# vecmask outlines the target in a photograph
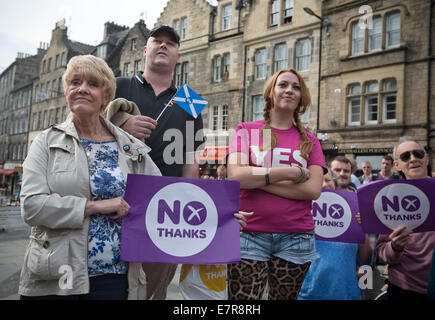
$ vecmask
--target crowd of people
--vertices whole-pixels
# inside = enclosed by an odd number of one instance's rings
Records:
[[[194,178],[200,178],[198,156],[204,141],[202,117],[194,118],[180,108],[169,108],[155,121],[177,90],[172,81],[173,70],[179,58],[179,35],[170,26],[162,25],[153,29],[144,50],[144,70],[132,77],[115,78],[105,61],[93,56],[78,56],[71,59],[63,76],[63,86],[70,114],[64,123],[55,125],[41,133],[33,142],[23,166],[22,199],[22,215],[25,222],[32,226],[20,279],[19,292],[22,300],[49,299],[99,300],[104,299],[165,299],[168,286],[175,275],[176,264],[125,262],[120,259],[121,223],[131,207],[123,198],[128,173]],[[340,155],[327,166],[319,140],[302,125],[301,117],[311,103],[310,93],[304,80],[293,68],[277,71],[268,81],[263,91],[264,105],[263,120],[239,124],[230,143],[226,165],[217,167],[217,179],[240,181],[240,212],[234,214],[240,225],[240,246],[241,262],[228,265],[227,298],[232,300],[261,299],[268,287],[268,298],[273,300],[316,299],[363,299],[358,283],[357,267],[366,264],[374,265],[376,257],[388,265],[388,299],[427,298],[434,275],[430,270],[435,243],[435,232],[413,233],[401,226],[388,235],[381,235],[374,247],[368,234],[361,245],[316,240],[310,204],[322,194],[322,188],[355,192],[359,185],[381,180],[402,178],[391,171],[393,166],[407,179],[422,179],[427,177],[428,156],[420,144],[410,139],[399,142],[393,153],[394,159],[389,156],[383,158],[380,172],[373,175],[369,161],[362,164],[363,176],[359,179],[354,176],[356,163]],[[170,164],[165,161],[173,142],[164,137],[166,130],[177,129],[184,133],[188,121],[195,131],[195,142],[188,144],[184,135],[181,159]],[[71,285],[59,286],[59,268],[63,265],[71,266],[74,277]]]

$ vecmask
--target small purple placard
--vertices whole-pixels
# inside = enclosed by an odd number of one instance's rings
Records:
[[[337,190],[323,189],[321,196],[317,200],[313,201],[312,208],[312,213],[315,225],[315,231],[316,239],[318,240],[353,243],[364,243],[365,239],[365,235],[355,216],[358,212],[358,206],[356,193],[342,190]]]
[[[414,232],[435,231],[435,178],[425,178],[427,179],[405,180],[390,180],[373,182],[359,187],[357,193],[363,229],[366,233],[387,234],[391,233],[397,227],[403,225]]]

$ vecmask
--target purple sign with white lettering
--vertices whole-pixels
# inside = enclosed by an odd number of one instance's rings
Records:
[[[427,179],[405,180],[390,180],[373,182],[359,187],[357,193],[363,229],[366,233],[389,234],[397,227],[403,225],[414,232],[435,231],[435,178],[425,178]]]
[[[356,193],[342,190],[337,190],[323,189],[321,196],[312,203],[312,213],[315,225],[315,235],[317,240],[353,243],[364,243],[365,239],[365,235],[361,227],[356,218],[356,214],[358,213],[358,206]]]
[[[123,220],[121,236],[121,257],[122,261],[139,262],[153,262],[183,264],[214,264],[235,263],[240,261],[240,241],[239,224],[233,213],[239,212],[239,199],[240,183],[235,181],[225,181],[139,175],[129,174],[124,198],[131,207],[129,213]]]

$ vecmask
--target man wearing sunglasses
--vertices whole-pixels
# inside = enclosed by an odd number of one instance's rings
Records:
[[[412,233],[412,230],[407,230],[405,226],[399,226],[389,235],[380,235],[376,245],[377,254],[381,260],[388,264],[389,283],[387,293],[388,300],[413,300],[428,299],[427,292],[431,262],[435,246],[435,232],[426,232]],[[423,179],[428,177],[427,169],[429,158],[421,145],[412,139],[406,138],[402,138],[394,149],[394,153],[395,159],[394,164],[397,170],[403,173],[407,180],[414,179]]]

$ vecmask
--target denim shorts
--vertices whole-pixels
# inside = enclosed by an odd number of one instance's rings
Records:
[[[296,264],[303,264],[314,261],[320,257],[316,251],[315,242],[315,237],[314,232],[300,233],[248,233],[242,232],[240,235],[241,257],[242,259],[246,259],[260,261],[269,261],[273,256]]]

